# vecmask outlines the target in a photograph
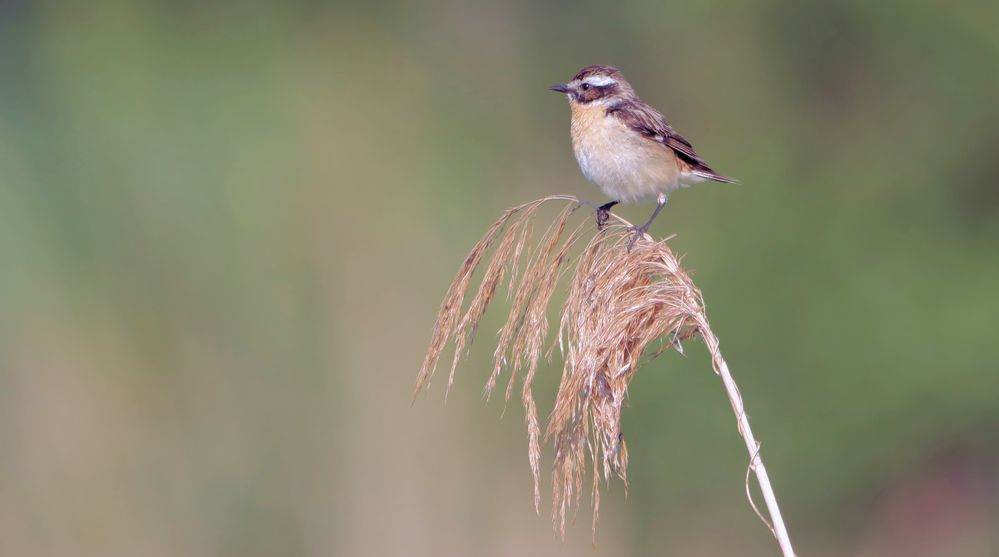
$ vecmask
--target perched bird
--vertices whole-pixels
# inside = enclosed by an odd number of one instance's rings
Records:
[[[693,147],[666,122],[662,114],[641,100],[617,68],[604,65],[592,65],[582,69],[568,83],[549,87],[554,91],[567,95],[571,110],[571,136],[574,153],[583,174],[612,200],[597,209],[597,224],[602,227],[609,216],[609,209],[620,202],[632,202],[656,198],[658,205],[647,222],[636,229],[629,248],[637,238],[644,234],[665,205],[669,194],[677,189],[707,180],[729,183],[738,183],[733,179],[717,173],[694,151]]]

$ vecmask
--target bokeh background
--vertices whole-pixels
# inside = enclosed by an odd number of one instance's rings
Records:
[[[601,198],[581,177],[570,151],[566,99],[545,89],[591,63],[615,64],[720,171],[741,178],[743,186],[709,184],[674,195],[653,232],[668,235],[704,292],[710,316],[740,387],[800,555],[999,556],[999,155],[999,4],[992,2],[749,0],[742,2],[282,2],[100,2],[5,2],[0,5],[0,554],[13,556],[338,555],[775,555],[776,545],[750,509],[742,489],[747,457],[721,386],[701,345],[655,360],[637,375],[623,422],[631,450],[630,494],[618,482],[605,489],[595,546],[586,502],[561,543],[551,531],[549,501],[534,515],[522,408],[479,397],[502,310],[490,314],[445,406],[439,381],[411,407],[412,388],[440,299],[468,248],[503,209],[552,192]],[[558,362],[539,381],[540,412],[550,410]],[[648,215],[649,205],[620,209],[632,221]]]

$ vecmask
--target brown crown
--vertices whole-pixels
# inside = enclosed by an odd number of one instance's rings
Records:
[[[619,80],[624,80],[623,76],[618,69],[607,65],[591,65],[580,70],[573,78],[573,80],[581,80],[587,77],[597,75],[604,75]]]

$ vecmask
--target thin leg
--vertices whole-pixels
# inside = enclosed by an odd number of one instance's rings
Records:
[[[647,233],[651,225],[658,215],[662,210],[667,202],[668,196],[667,194],[660,194],[658,198],[658,205],[646,223],[639,227],[634,227],[634,234],[628,244],[628,250],[630,251],[636,241],[642,236]]]
[[[598,230],[602,230],[609,218],[610,214],[609,210],[614,206],[620,202],[615,200],[614,200],[600,206],[596,210],[596,222]]]

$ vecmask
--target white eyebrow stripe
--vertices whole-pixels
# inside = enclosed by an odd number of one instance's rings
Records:
[[[617,81],[608,76],[600,75],[594,76],[589,76],[582,81],[591,85],[599,87],[613,84]]]

